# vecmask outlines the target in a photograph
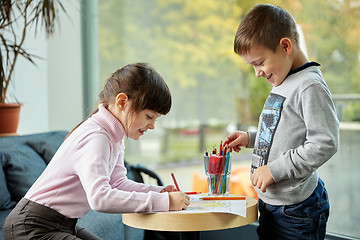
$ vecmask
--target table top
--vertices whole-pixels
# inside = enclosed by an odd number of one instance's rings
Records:
[[[257,200],[246,196],[246,218],[236,215],[228,213],[215,213],[211,212],[195,213],[188,213],[175,211],[152,213],[127,213],[122,215],[122,220],[124,224],[132,227],[151,230],[166,231],[205,231],[225,229],[238,227],[246,225],[256,221],[258,216]]]

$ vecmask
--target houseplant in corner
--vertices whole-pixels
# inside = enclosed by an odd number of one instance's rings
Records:
[[[16,102],[8,102],[7,94],[10,83],[13,79],[14,68],[18,59],[22,57],[34,64],[33,60],[36,56],[24,49],[24,43],[29,31],[36,31],[44,29],[48,38],[54,33],[55,23],[57,22],[60,11],[66,12],[60,0],[0,0],[0,58],[1,62],[0,69],[0,134],[16,134],[21,103]],[[17,117],[17,119],[8,119],[8,114],[13,117]],[[4,127],[9,125],[10,129]]]

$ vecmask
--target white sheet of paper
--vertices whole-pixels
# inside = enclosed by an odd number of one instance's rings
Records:
[[[190,213],[211,212],[217,212],[228,213],[238,215],[244,217],[246,217],[246,200],[210,200],[212,201],[201,200],[200,198],[205,196],[195,195],[191,195],[190,198],[190,204],[186,210],[178,212],[181,213],[187,213],[192,212]]]

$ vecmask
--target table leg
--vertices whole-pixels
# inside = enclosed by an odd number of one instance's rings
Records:
[[[181,232],[180,235],[180,239],[183,240],[200,240],[200,231],[190,231],[188,232]]]

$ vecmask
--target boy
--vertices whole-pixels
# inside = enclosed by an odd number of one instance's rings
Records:
[[[337,152],[338,142],[338,121],[330,92],[318,68],[320,64],[309,61],[299,46],[299,37],[295,21],[289,13],[280,7],[267,4],[260,4],[251,10],[245,17],[239,26],[234,40],[234,50],[243,60],[254,68],[256,76],[264,78],[274,86],[266,101],[259,119],[259,124],[257,132],[245,132],[239,131],[228,136],[229,147],[238,153],[241,147],[253,147],[253,153],[251,171],[251,181],[254,186],[259,198],[259,226],[257,230],[260,239],[324,239],[326,230],[326,224],[329,213],[329,205],[327,193],[321,180],[315,171]]]

